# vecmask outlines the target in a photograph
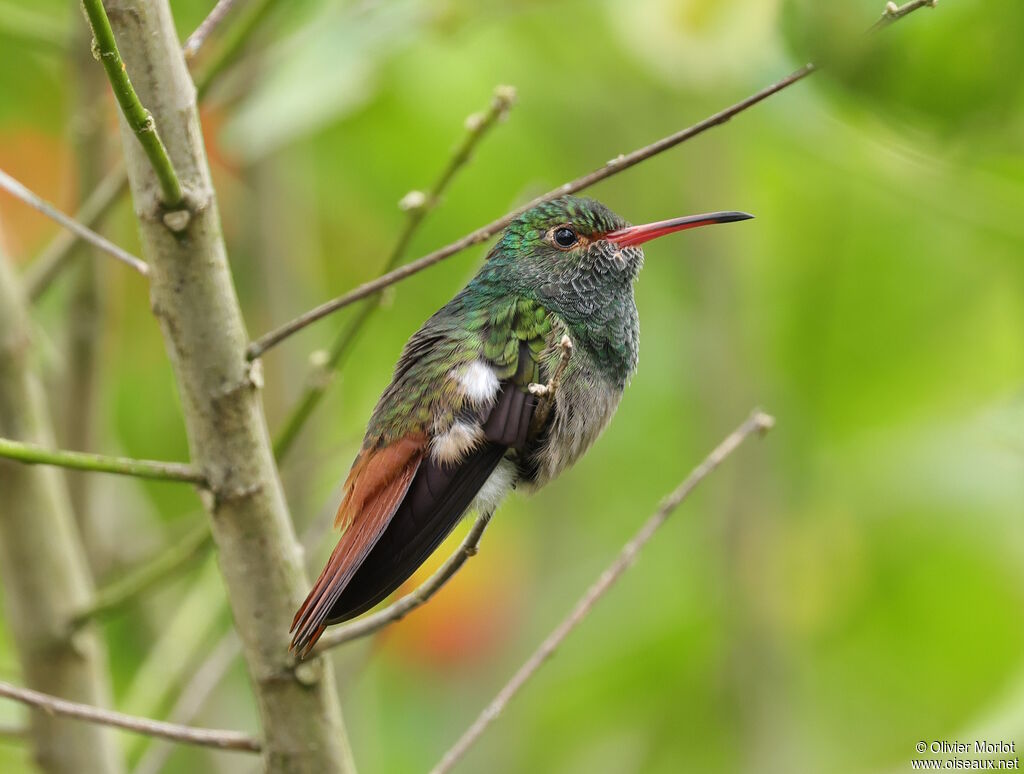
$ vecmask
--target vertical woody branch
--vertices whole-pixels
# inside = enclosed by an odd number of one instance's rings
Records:
[[[160,185],[130,126],[122,119],[122,138],[144,252],[152,262],[151,302],[162,329],[179,390],[193,461],[204,473],[210,490],[205,500],[223,574],[257,702],[263,734],[264,769],[269,772],[347,772],[353,767],[329,664],[320,659],[296,669],[287,651],[289,623],[308,585],[272,456],[258,392],[259,376],[245,360],[246,333],[229,268],[196,109],[195,89],[187,71],[166,0],[108,0],[106,7],[121,52],[141,98],[153,114],[184,189],[187,212],[163,213]]]
[[[72,635],[71,619],[78,609],[89,604],[92,588],[61,471],[0,459],[0,577],[9,624],[27,685],[38,690],[92,705],[108,705],[109,693],[103,647],[95,632],[87,627]],[[30,370],[30,330],[25,307],[11,267],[0,254],[0,436],[52,446],[53,439],[39,384]],[[50,774],[117,774],[121,769],[109,731],[35,710],[32,716],[31,739],[34,755],[42,770]]]

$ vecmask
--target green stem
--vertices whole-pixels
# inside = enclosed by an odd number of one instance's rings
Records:
[[[507,86],[499,86],[486,112],[471,115],[466,121],[466,133],[428,193],[412,192],[402,201],[408,212],[405,224],[386,261],[383,269],[385,273],[397,266],[404,256],[417,230],[428,214],[435,209],[457,173],[469,162],[477,146],[493,126],[505,117],[515,101],[515,90]],[[303,394],[286,420],[274,443],[275,456],[279,463],[292,447],[301,429],[323,397],[334,373],[339,368],[365,324],[379,307],[379,292],[363,300],[355,317],[341,330],[328,351],[326,359],[314,365]]]
[[[105,616],[121,608],[155,585],[184,567],[194,559],[205,555],[208,548],[212,546],[212,537],[208,523],[203,521],[172,545],[162,551],[154,558],[141,563],[118,580],[97,591],[90,605],[75,616],[72,624],[77,628],[93,619]]]
[[[30,300],[35,301],[41,296],[66,265],[79,238],[76,234],[63,232],[52,240],[25,273],[25,291]],[[265,13],[276,0],[260,0],[231,32],[216,58],[196,80],[198,93],[204,94],[225,68],[233,62],[255,30],[265,17]],[[121,164],[111,170],[89,196],[74,219],[93,229],[128,189],[126,172]]]
[[[19,442],[0,437],[0,457],[11,459],[29,464],[41,464],[97,472],[105,472],[151,479],[194,483],[201,486],[205,485],[205,478],[199,470],[189,464],[135,459],[64,450],[51,450],[32,444]]]
[[[173,209],[179,208],[184,198],[180,182],[151,114],[142,104],[131,82],[117,46],[110,22],[101,0],[82,0],[82,5],[90,24],[94,37],[95,52],[103,65],[118,103],[128,124],[140,142],[158,179],[166,206]]]

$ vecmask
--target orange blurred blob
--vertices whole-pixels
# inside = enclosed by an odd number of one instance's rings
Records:
[[[8,128],[0,134],[0,167],[31,190],[64,211],[69,213],[74,211],[76,169],[71,161],[71,150],[65,138],[26,128]],[[23,263],[52,236],[58,227],[45,216],[1,190],[0,192],[4,246],[14,261]]]
[[[387,629],[381,639],[384,649],[390,654],[408,663],[430,669],[459,669],[488,660],[518,625],[524,606],[522,590],[526,585],[521,548],[512,535],[504,534],[499,541],[494,534],[485,535],[480,554],[470,559],[448,584],[425,605],[415,610],[406,618]],[[398,596],[407,594],[431,576],[459,546],[471,520],[471,516],[399,590]]]

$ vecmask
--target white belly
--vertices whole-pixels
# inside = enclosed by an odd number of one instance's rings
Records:
[[[518,475],[514,463],[508,459],[502,459],[498,465],[485,482],[477,494],[470,508],[478,513],[493,513],[515,485]]]

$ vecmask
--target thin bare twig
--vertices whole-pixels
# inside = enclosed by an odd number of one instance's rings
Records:
[[[894,2],[888,2],[881,16],[871,28],[871,31],[879,30],[907,15],[923,7],[927,7],[934,8],[939,0],[912,0],[902,5],[898,5]]]
[[[47,694],[15,686],[9,683],[0,681],[0,696],[40,709],[48,713],[113,727],[146,735],[159,737],[182,743],[227,750],[255,753],[261,750],[260,741],[254,737],[237,731],[195,728],[146,718],[137,717],[84,704],[69,701]]]
[[[149,268],[145,262],[129,253],[59,210],[35,194],[22,184],[0,169],[0,187],[66,228],[73,233],[118,260],[127,264],[144,276],[149,275]]]
[[[791,86],[818,70],[814,63],[808,63],[775,83],[693,125],[631,152],[612,159],[602,167],[554,189],[454,242],[400,267],[314,308],[253,341],[247,349],[247,358],[254,359],[298,331],[334,312],[419,272],[467,248],[485,241],[503,229],[520,214],[545,201],[578,192],[693,138],[714,127],[721,125],[771,96]],[[924,6],[934,7],[937,0],[914,0],[892,10],[888,6],[881,20],[883,26],[901,18]]]
[[[641,550],[673,512],[689,495],[694,489],[750,436],[756,433],[763,434],[773,426],[774,418],[755,409],[746,421],[717,446],[662,503],[658,509],[622,549],[616,558],[582,596],[568,616],[561,622],[534,652],[435,767],[430,774],[445,774],[451,770],[524,685],[556,650],[573,630],[586,618],[596,604],[621,577],[633,563]]]
[[[104,472],[150,479],[185,482],[205,486],[206,480],[202,472],[190,464],[128,458],[65,450],[51,450],[32,444],[0,438],[0,458],[6,458],[29,464],[42,464],[95,472]]]
[[[192,59],[198,52],[209,36],[230,12],[240,0],[218,0],[215,6],[194,31],[189,35],[183,46],[183,53],[187,61]]]
[[[436,208],[458,171],[468,163],[480,142],[497,123],[504,120],[516,99],[514,87],[500,86],[495,89],[491,104],[485,112],[471,114],[465,122],[466,134],[449,159],[437,180],[428,192],[413,191],[406,195],[400,204],[408,212],[405,225],[384,265],[384,272],[393,269],[404,256],[413,237],[428,214]],[[306,388],[282,426],[274,442],[275,456],[279,464],[291,448],[301,429],[326,392],[332,373],[338,369],[363,327],[378,307],[375,299],[368,299],[339,334],[324,357],[314,361]]]
[[[627,154],[618,156],[596,170],[558,187],[459,239],[420,258],[359,286],[345,294],[320,305],[253,341],[247,349],[247,358],[254,359],[282,341],[311,324],[336,311],[419,272],[463,250],[487,240],[499,232],[521,214],[540,203],[565,195],[575,193],[613,176],[727,121],[772,95],[787,88],[814,72],[816,67],[808,63],[785,78],[733,105],[689,127]]]
[[[430,600],[462,567],[468,559],[477,553],[480,540],[490,521],[492,513],[481,513],[457,549],[431,577],[413,591],[376,613],[329,630],[324,634],[314,650],[316,654],[350,641],[367,636],[403,618],[410,612]]]

